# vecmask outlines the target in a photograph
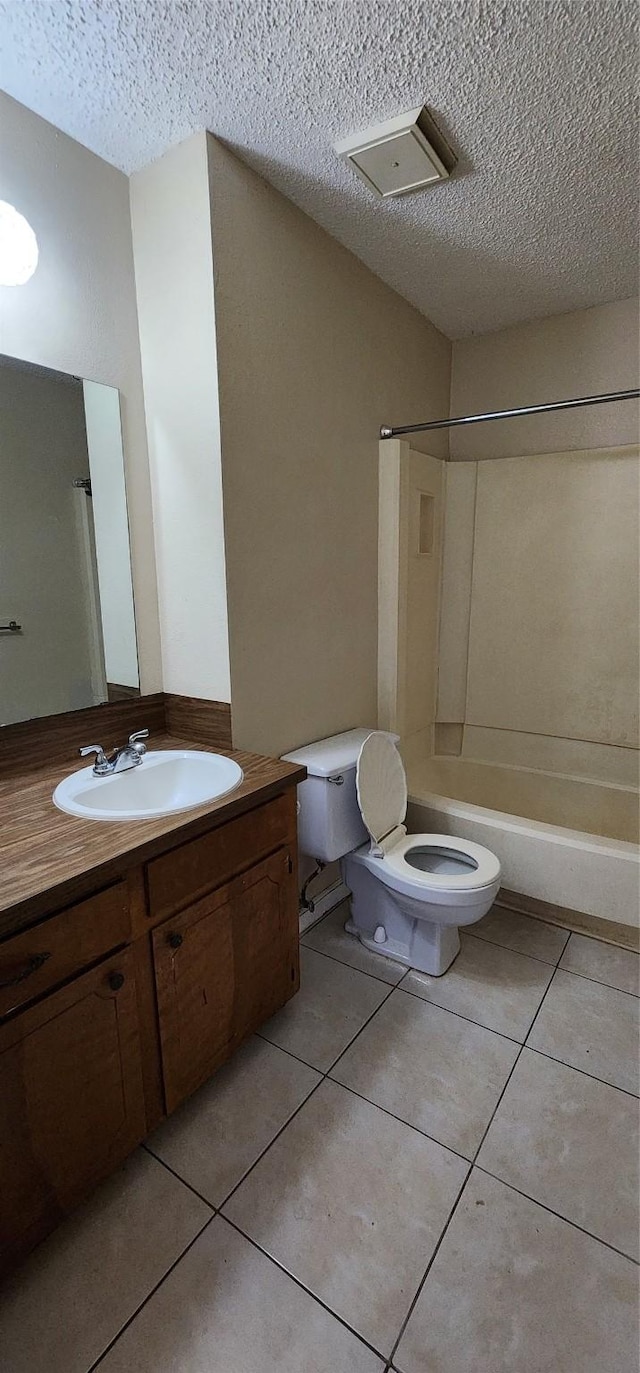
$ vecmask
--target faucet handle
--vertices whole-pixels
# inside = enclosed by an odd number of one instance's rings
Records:
[[[108,761],[101,745],[93,745],[89,746],[84,746],[79,748],[79,752],[80,756],[85,757],[95,753],[97,755],[96,760],[96,766],[101,766],[107,764]]]
[[[141,741],[149,737],[149,729],[144,729],[133,733],[129,736],[128,747],[134,749],[141,757],[146,751],[146,746]]]

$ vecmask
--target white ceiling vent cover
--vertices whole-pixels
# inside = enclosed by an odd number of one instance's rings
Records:
[[[356,173],[374,193],[383,198],[398,196],[448,179],[456,160],[425,106],[404,113],[377,126],[338,142],[335,146],[336,152],[348,162]]]

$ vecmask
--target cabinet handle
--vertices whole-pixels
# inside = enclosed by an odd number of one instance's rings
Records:
[[[168,935],[168,944],[173,949],[177,949],[183,944],[183,937],[181,933],[176,932]]]
[[[10,988],[18,985],[24,981],[34,973],[40,969],[43,965],[51,956],[50,952],[42,952],[33,955],[24,969],[19,973],[13,977],[0,982],[0,990]]]
[[[115,971],[110,973],[108,979],[111,990],[118,992],[124,984],[125,980],[124,974],[120,972]]]

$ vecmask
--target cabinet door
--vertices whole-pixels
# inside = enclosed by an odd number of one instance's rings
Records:
[[[281,850],[154,930],[153,939],[166,1105],[169,1112],[206,1080],[244,1038],[279,1007],[299,988],[299,973],[297,892],[292,859],[287,848]]]
[[[0,1272],[10,1268],[135,1147],[145,1134],[144,1100],[138,1032],[134,962],[131,949],[113,957],[0,1028]]]

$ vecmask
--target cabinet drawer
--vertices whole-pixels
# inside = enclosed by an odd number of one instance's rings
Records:
[[[127,881],[123,881],[74,905],[25,932],[13,936],[0,945],[0,1017],[4,1016],[72,976],[128,940],[130,936],[130,913]]]
[[[263,805],[152,861],[147,867],[149,912],[154,921],[173,914],[227,881],[234,875],[285,843],[295,844],[295,788]]]

